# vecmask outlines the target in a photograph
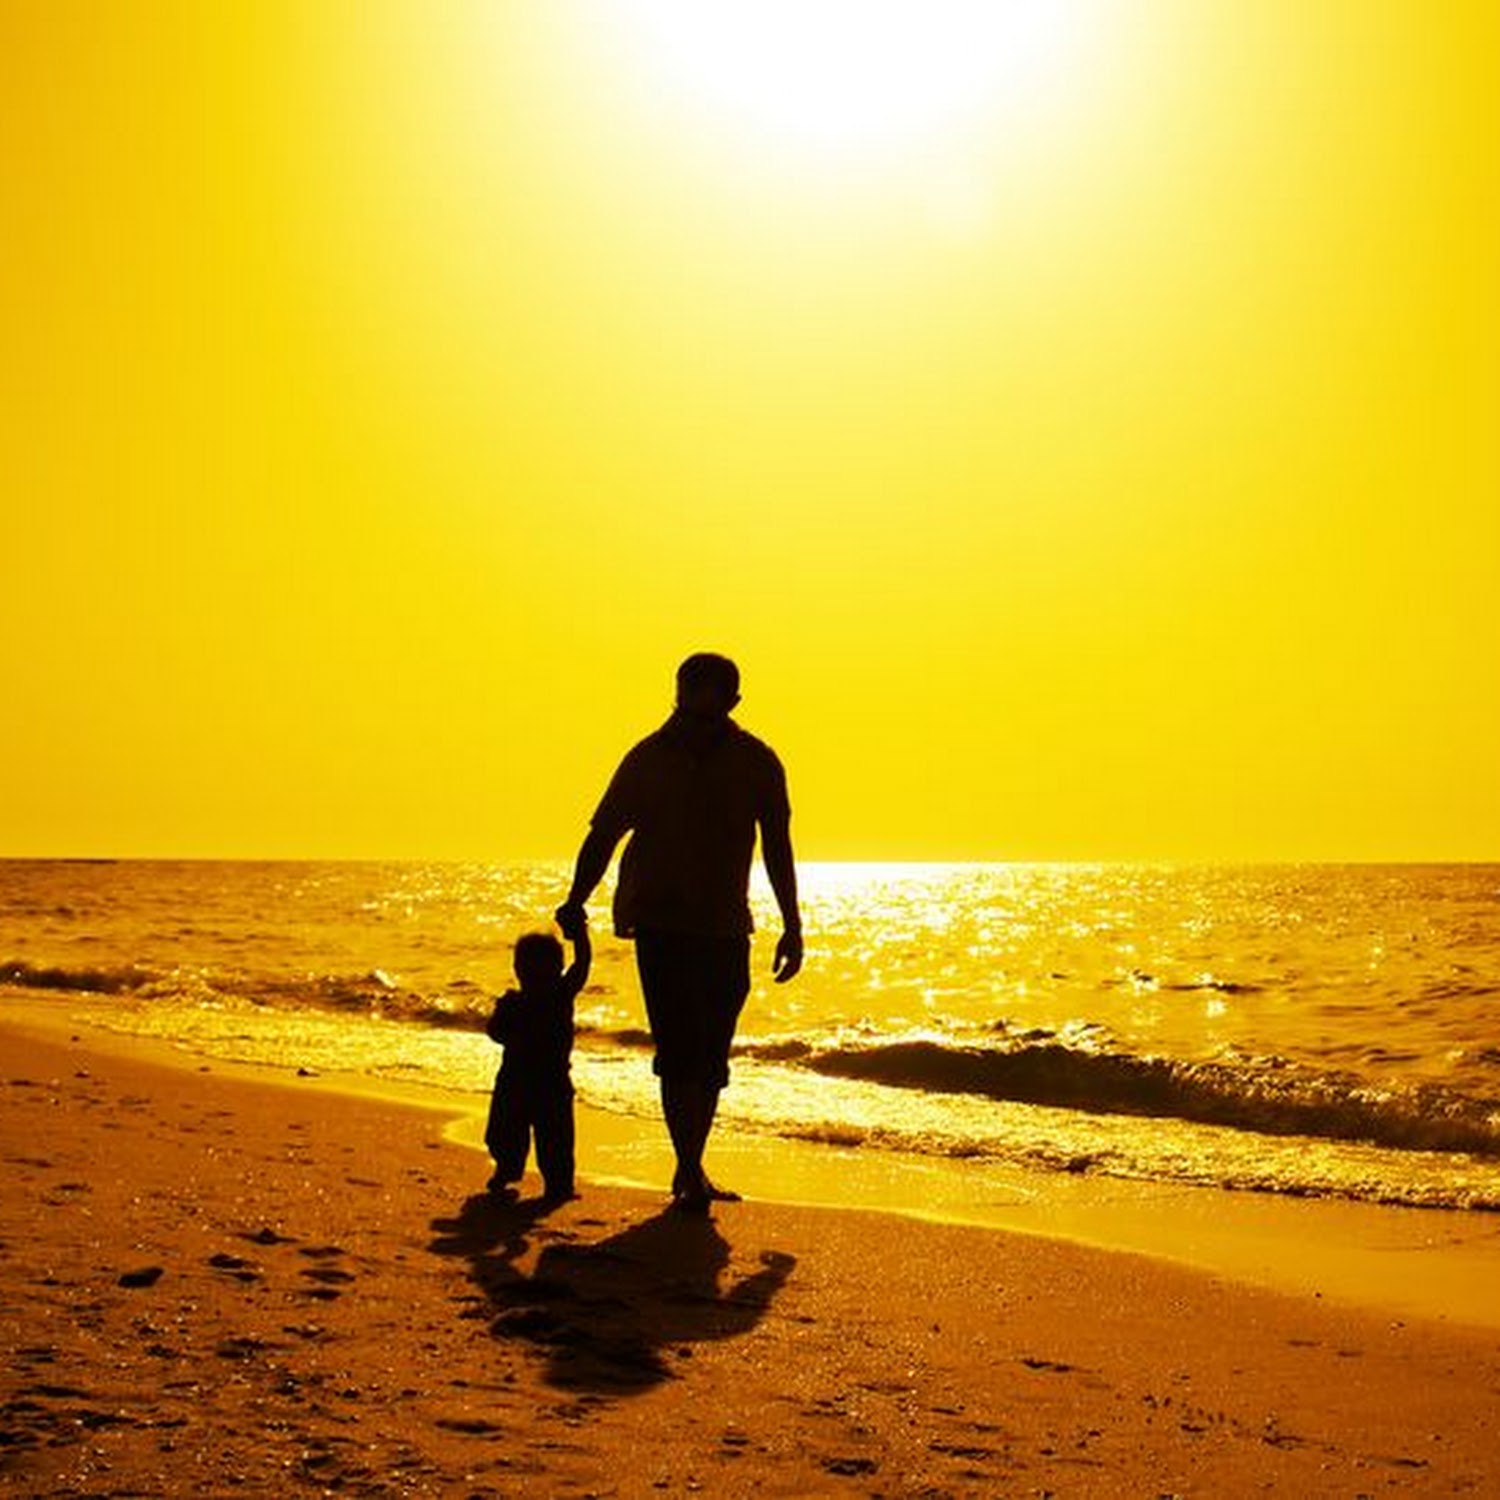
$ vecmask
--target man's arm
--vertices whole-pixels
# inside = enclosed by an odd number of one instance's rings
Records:
[[[557,909],[556,919],[565,936],[577,943],[579,931],[586,931],[585,904],[606,873],[621,833],[606,834],[597,823],[591,827],[578,853],[570,892],[564,904]]]
[[[639,767],[642,745],[636,745],[620,762],[591,821],[589,830],[577,855],[571,887],[565,902],[556,910],[556,919],[565,936],[572,940],[586,923],[585,904],[608,870],[616,845],[635,822],[638,799]]]
[[[762,821],[761,830],[762,858],[782,917],[783,933],[777,944],[773,965],[773,973],[778,984],[790,980],[801,968],[803,956],[802,930],[798,899],[795,865],[790,835],[790,815],[779,813]]]

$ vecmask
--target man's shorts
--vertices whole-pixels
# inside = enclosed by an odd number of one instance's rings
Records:
[[[721,1089],[729,1082],[728,1057],[738,1017],[750,990],[749,937],[722,937],[638,929],[635,937],[637,964],[655,1049],[654,1071],[664,1079],[694,1082]]]

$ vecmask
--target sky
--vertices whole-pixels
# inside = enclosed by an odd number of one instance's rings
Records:
[[[798,854],[818,859],[1500,859],[1500,8],[1474,0],[989,0],[989,4],[596,0],[106,5],[10,0],[0,10],[0,543],[2,855],[509,858],[569,856],[621,752],[666,717],[676,662],[698,648],[734,655],[745,674],[740,721],[774,745],[789,768]]]

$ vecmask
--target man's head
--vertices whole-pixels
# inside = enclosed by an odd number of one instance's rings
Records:
[[[715,720],[725,718],[739,701],[739,673],[736,664],[726,657],[713,653],[696,653],[683,661],[677,672],[677,707],[684,714],[696,720]]]
[[[561,943],[551,933],[533,932],[519,937],[514,948],[514,970],[523,990],[546,986],[557,979],[563,972],[565,956]]]

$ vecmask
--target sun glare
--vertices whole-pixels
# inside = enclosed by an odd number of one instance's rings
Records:
[[[1068,71],[1078,31],[1070,0],[712,0],[619,0],[616,7],[634,44],[672,83],[700,99],[734,127],[751,130],[795,149],[839,155],[908,147],[987,115],[1047,103]]]

